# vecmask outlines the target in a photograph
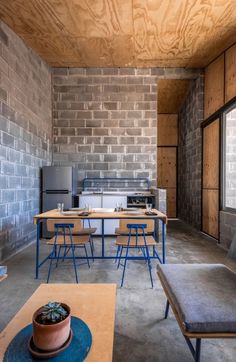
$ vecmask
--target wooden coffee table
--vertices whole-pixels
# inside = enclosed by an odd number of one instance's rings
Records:
[[[89,327],[91,331],[93,340],[91,349],[85,361],[94,361],[112,362],[115,315],[116,284],[41,284],[20,310],[4,329],[0,335],[0,361],[3,360],[4,353],[9,343],[18,332],[27,325],[31,323],[33,312],[41,306],[45,304],[49,301],[57,301],[67,303],[71,308],[71,314],[83,320]]]

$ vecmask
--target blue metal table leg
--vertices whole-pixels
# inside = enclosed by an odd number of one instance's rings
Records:
[[[38,279],[39,275],[39,250],[40,234],[40,220],[37,220],[37,224],[36,239],[36,257],[35,274],[35,278]]]
[[[166,248],[165,244],[166,240],[166,226],[163,220],[162,223],[162,261],[164,265],[166,261]]]
[[[104,219],[102,219],[102,257],[106,256],[105,255],[105,246],[104,231]]]

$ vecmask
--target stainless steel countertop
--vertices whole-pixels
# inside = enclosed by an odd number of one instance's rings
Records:
[[[78,196],[83,195],[83,196],[88,195],[106,195],[115,196],[113,195],[122,196],[141,196],[139,197],[148,196],[154,196],[151,192],[147,191],[142,192],[134,191],[102,191],[104,192],[97,191],[99,192],[93,191],[82,191],[82,192],[78,194]]]

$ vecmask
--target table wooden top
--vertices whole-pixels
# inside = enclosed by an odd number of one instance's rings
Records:
[[[89,327],[91,331],[93,340],[91,349],[86,359],[89,362],[101,361],[105,362],[112,361],[115,316],[116,284],[41,284],[20,310],[4,329],[0,335],[0,361],[3,360],[4,353],[8,345],[14,336],[23,328],[32,322],[32,318],[33,312],[41,306],[50,301],[58,301],[68,304],[71,308],[71,314],[82,319]]]
[[[77,214],[71,215],[66,215],[62,214],[55,209],[48,211],[34,216],[34,224],[36,224],[38,219],[46,219],[50,218],[57,219],[74,219],[78,218],[83,219],[134,219],[158,219],[162,220],[166,225],[167,223],[167,216],[161,212],[155,209],[151,209],[157,214],[151,216],[145,215],[145,209],[140,209],[142,213],[138,214],[128,214],[127,211],[115,212],[91,212],[90,211],[89,216],[82,216]]]

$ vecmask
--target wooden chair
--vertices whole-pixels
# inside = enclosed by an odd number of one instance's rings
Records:
[[[128,235],[118,235],[116,241],[117,249],[117,253],[116,258],[119,259],[117,269],[121,265],[123,266],[123,271],[121,283],[121,287],[123,286],[127,260],[133,258],[128,254],[130,249],[134,249],[141,250],[143,254],[144,258],[147,263],[150,275],[151,285],[153,288],[153,281],[151,267],[151,262],[149,250],[149,246],[155,248],[156,242],[152,235],[146,235],[147,224],[136,223],[137,220],[133,220],[134,224],[130,219],[130,223],[126,225],[128,230]],[[121,260],[122,256],[123,249],[126,249],[124,260],[124,265],[121,264]]]
[[[79,219],[60,219],[60,221],[55,219],[48,219],[47,222],[47,227],[48,231],[53,232],[54,232],[54,226],[55,222],[59,222],[63,224],[70,223],[72,223],[74,226],[71,231],[73,236],[88,235],[89,235],[89,242],[92,258],[93,258],[94,245],[92,237],[92,234],[96,232],[96,228],[90,228],[92,227],[86,228],[84,228],[81,220]]]
[[[54,220],[50,219],[52,220],[47,220],[48,231],[54,231],[54,235],[51,239],[47,241],[47,244],[53,246],[51,252],[49,256],[50,261],[48,273],[47,282],[48,283],[50,278],[52,263],[53,260],[56,260],[56,268],[60,259],[63,261],[66,259],[72,259],[73,261],[74,268],[76,279],[77,284],[78,282],[78,277],[77,272],[76,261],[75,250],[79,248],[84,248],[85,254],[87,261],[88,267],[90,267],[86,246],[86,245],[90,240],[90,234],[78,235],[73,235],[72,232],[74,228],[74,224],[71,221],[73,220],[67,220],[67,222],[62,222],[62,220]],[[64,253],[61,258],[61,249],[64,249]],[[72,256],[68,256],[69,252],[71,252]]]

